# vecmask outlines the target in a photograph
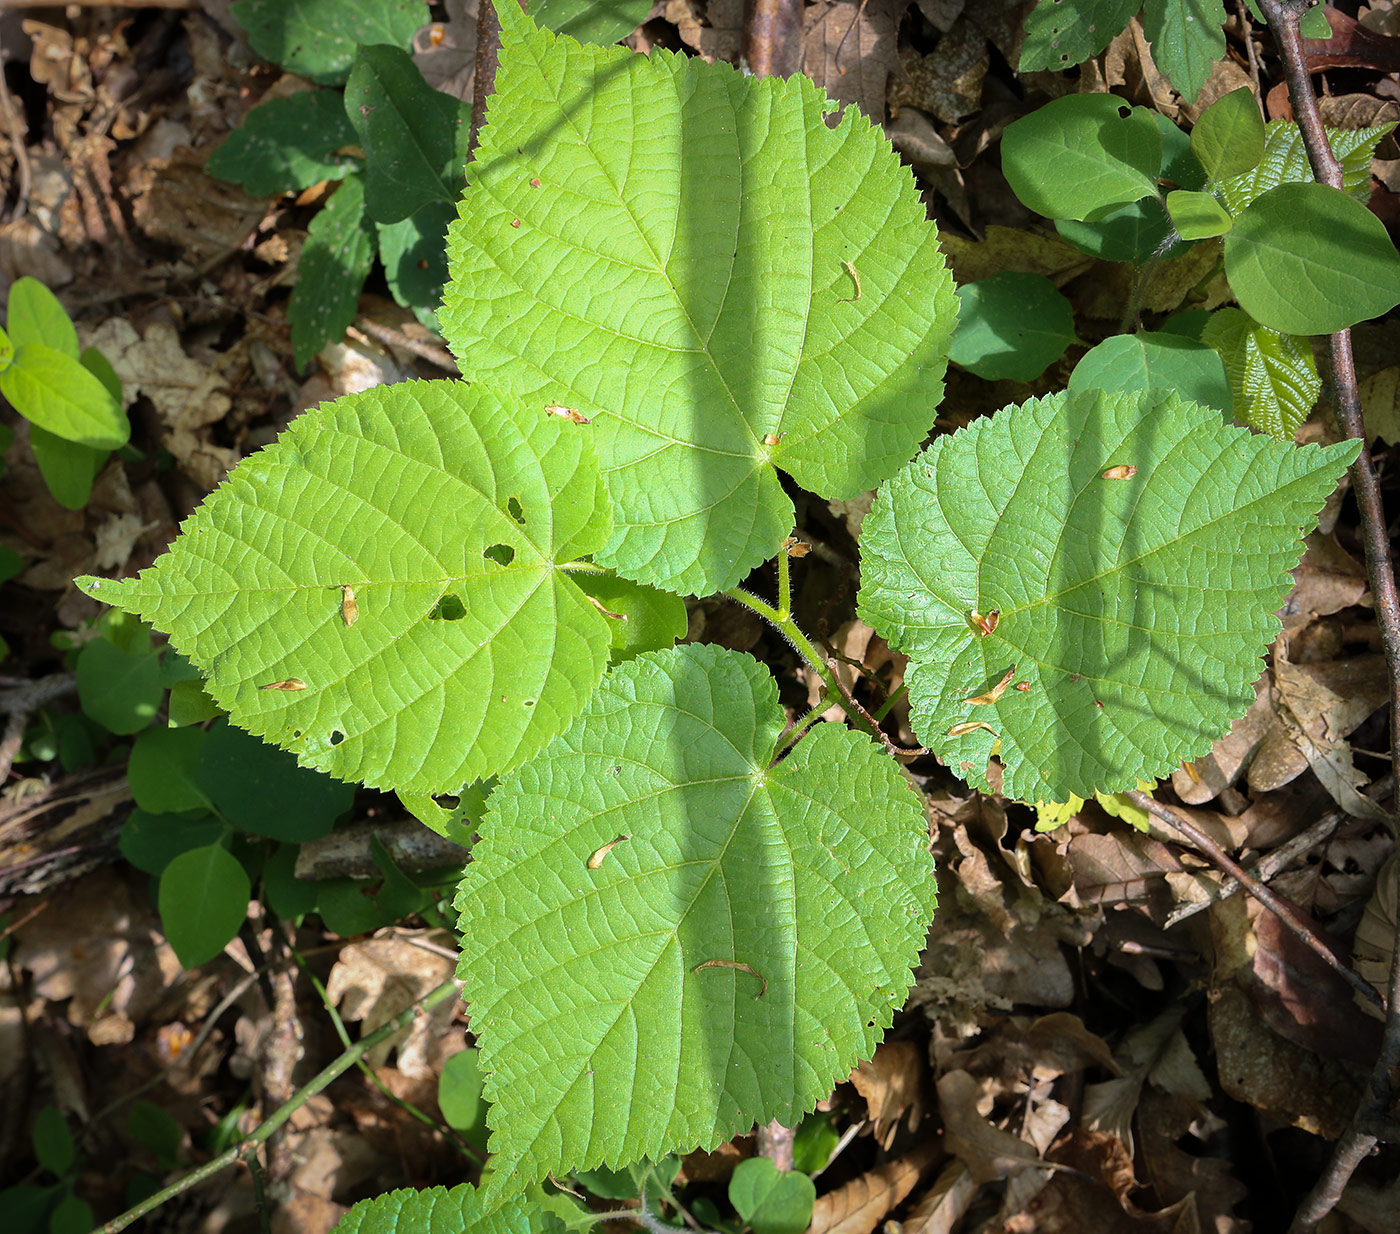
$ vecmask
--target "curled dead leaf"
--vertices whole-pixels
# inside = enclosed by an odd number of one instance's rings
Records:
[[[359,610],[354,587],[347,585],[341,587],[342,593],[341,614],[346,627],[352,627],[359,618]]]
[[[969,698],[964,701],[971,705],[988,705],[997,703],[1014,677],[1016,665],[1012,665],[996,685],[989,691]]]
[[[284,680],[266,684],[261,686],[261,690],[273,690],[294,692],[308,689],[307,684],[300,678],[289,678]]]
[[[609,852],[618,844],[630,838],[625,835],[620,835],[593,852],[587,860],[586,865],[588,869],[593,870],[600,868]]]
[[[1137,466],[1129,464],[1121,464],[1107,468],[1102,474],[1102,478],[1109,480],[1119,480],[1129,478],[1137,474]]]

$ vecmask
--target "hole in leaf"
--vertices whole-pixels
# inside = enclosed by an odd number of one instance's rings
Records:
[[[302,730],[294,730],[293,735],[294,739],[299,739],[302,735]]]
[[[483,557],[496,562],[502,566],[510,566],[516,553],[513,548],[505,544],[495,544],[487,547],[483,553]]]
[[[1120,118],[1127,118],[1131,115],[1132,109],[1126,105],[1120,105],[1117,110]]]
[[[460,598],[455,593],[446,593],[437,603],[428,615],[428,620],[459,621],[466,615],[466,609]]]
[[[345,739],[344,733],[337,729],[332,731],[329,738],[331,746],[339,746]]]
[[[524,525],[525,519],[522,506],[516,497],[512,497],[508,500],[507,507],[507,511],[517,524]]]
[[[441,794],[439,795],[434,795],[432,799],[436,805],[447,810],[456,810],[460,804],[460,796],[455,794]]]
[[[532,699],[525,699],[523,705],[528,708],[535,706],[536,700]]]

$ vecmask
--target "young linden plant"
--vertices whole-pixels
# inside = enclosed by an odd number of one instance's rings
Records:
[[[975,785],[999,756],[1008,792],[1033,800],[1125,790],[1204,750],[1245,707],[1305,533],[1357,445],[1300,448],[1222,424],[1218,410],[1140,391],[1064,393],[999,412],[916,453],[934,419],[958,304],[918,193],[884,139],[853,107],[829,128],[830,103],[805,78],[757,80],[699,60],[588,46],[543,31],[505,0],[498,90],[450,239],[451,279],[440,319],[468,382],[412,382],[348,396],[304,415],[274,444],[246,459],[187,522],[169,553],[134,580],[80,579],[86,593],[148,618],[191,660],[233,722],[339,778],[391,789],[440,827],[439,795],[497,775],[456,902],[469,946],[460,965],[490,1108],[492,1162],[479,1189],[394,1194],[356,1206],[340,1229],[559,1228],[589,1221],[542,1179],[717,1144],[768,1119],[794,1123],[873,1050],[905,996],[937,899],[923,805],[882,745],[836,724],[789,732],[774,680],[752,657],[711,646],[676,646],[685,596],[721,592],[772,620],[817,674],[829,672],[793,619],[786,541],[795,515],[778,473],[829,500],[883,484],[862,543],[861,613],[912,658],[913,721],[921,738]],[[754,567],[778,557],[777,606],[736,586]]]

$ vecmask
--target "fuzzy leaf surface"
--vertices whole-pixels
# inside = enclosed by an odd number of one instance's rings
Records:
[[[1258,323],[1239,309],[1222,309],[1212,314],[1202,334],[1202,341],[1219,353],[1233,394],[1234,414],[1238,419],[1280,440],[1290,441],[1317,401],[1322,386],[1308,339],[1278,332]]]
[[[806,78],[762,80],[660,51],[643,58],[621,48],[586,47],[537,29],[514,5],[504,2],[498,91],[448,244],[452,279],[439,321],[466,377],[495,382],[527,406],[561,405],[589,417],[614,510],[615,533],[599,560],[629,578],[683,593],[705,594],[732,585],[774,551],[793,525],[793,506],[778,481],[778,467],[826,498],[848,497],[894,472],[914,451],[934,417],[956,307],[950,278],[910,176],[879,131],[852,107],[833,131],[822,122],[830,103]],[[857,269],[863,292],[857,300],[845,261]]]
[[[149,618],[207,677],[207,690],[234,722],[337,778],[416,792],[455,792],[466,782],[505,770],[529,757],[573,719],[601,676],[611,647],[607,621],[558,567],[596,549],[610,530],[604,495],[582,428],[546,416],[517,414],[484,387],[441,381],[403,383],[341,398],[301,417],[272,445],[247,458],[185,524],[171,551],[134,580],[81,580],[88,595]],[[346,586],[353,588],[357,617],[346,621]]]
[[[710,646],[688,645],[639,657],[611,671],[575,725],[494,793],[456,902],[469,946],[461,966],[487,1077],[494,1169],[487,1195],[504,1195],[544,1176],[717,1144],[758,1121],[794,1122],[873,1049],[903,999],[936,899],[923,813],[892,761],[866,740],[836,725],[818,725],[776,766],[768,764],[784,723],[773,679],[749,656]]]
[[[1252,701],[1264,651],[1280,626],[1274,614],[1286,593],[1308,528],[1358,445],[1297,448],[1222,423],[1219,412],[1170,395],[1089,391],[1029,401],[940,439],[882,490],[863,526],[860,616],[911,658],[911,716],[916,733],[969,782],[985,789],[987,760],[999,738],[1006,796],[1033,802],[1122,791],[1202,753]],[[975,705],[968,701],[991,690],[1014,665],[1014,682],[994,703]],[[1000,612],[994,632],[983,636],[968,615]]]
[[[1216,186],[1226,207],[1238,216],[1255,198],[1283,183],[1313,183],[1313,176],[1297,123],[1275,119],[1265,124],[1265,148],[1262,158],[1252,170],[1223,180]],[[1326,128],[1328,141],[1342,166],[1344,189],[1364,206],[1370,198],[1371,165],[1376,145],[1396,126],[1387,124],[1352,130]]]

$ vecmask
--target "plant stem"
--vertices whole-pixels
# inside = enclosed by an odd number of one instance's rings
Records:
[[[217,1173],[270,1139],[306,1101],[327,1087],[372,1048],[408,1024],[417,1016],[458,993],[459,983],[450,978],[372,1033],[362,1038],[329,1064],[241,1142],[95,1230],[92,1234],[116,1234],[163,1204]]]
[[[1392,770],[1400,774],[1400,605],[1378,477],[1366,444],[1349,329],[1329,336],[1329,360],[1333,406],[1339,426],[1347,436],[1361,440],[1361,451],[1351,470],[1365,546],[1368,574],[1389,679]],[[1400,928],[1397,924],[1389,978],[1387,1014],[1381,1048],[1351,1126],[1337,1141],[1329,1164],[1296,1213],[1291,1228],[1295,1232],[1311,1231],[1334,1208],[1357,1165],[1375,1147],[1380,1129],[1395,1102],[1395,1076],[1400,1070]],[[1344,190],[1342,169],[1328,141],[1304,57],[1298,24],[1311,5],[1307,0],[1259,0],[1280,54],[1292,107],[1316,181]],[[1400,787],[1397,783],[1396,802],[1400,805]]]
[[[771,624],[790,644],[812,670],[818,673],[824,684],[829,699],[840,704],[857,727],[875,740],[883,740],[882,735],[860,712],[849,703],[831,669],[793,619],[790,609],[790,583],[787,579],[788,569],[786,550],[782,550],[778,559],[780,597],[788,600],[788,605],[775,608],[756,596],[740,587],[731,588],[721,594],[748,609]]]

